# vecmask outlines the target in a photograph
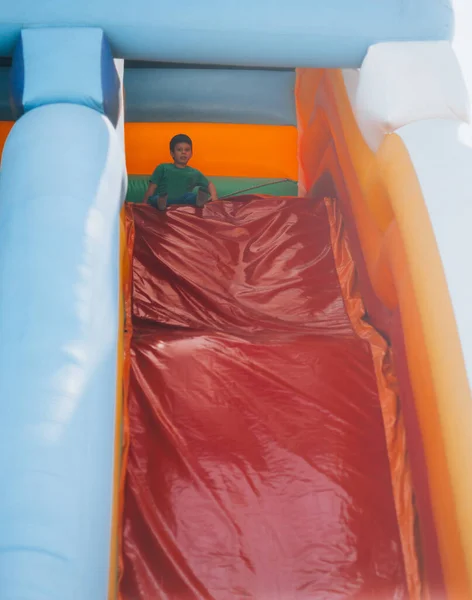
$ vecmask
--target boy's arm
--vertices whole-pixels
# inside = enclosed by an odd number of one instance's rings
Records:
[[[204,174],[199,171],[198,172],[198,176],[197,185],[207,188],[210,195],[211,201],[217,201],[218,199],[216,188],[214,184],[210,181],[208,179]]]
[[[215,185],[210,181],[209,180],[208,186],[208,190],[210,194],[211,201],[217,201],[218,199],[218,197]]]
[[[156,194],[158,187],[163,175],[164,165],[161,164],[156,167],[153,173],[150,178],[148,187],[144,196],[143,201],[144,203],[148,203],[149,198],[155,194]]]
[[[157,184],[155,183],[150,182],[146,191],[143,199],[143,203],[147,204],[150,197],[154,195],[157,189]]]

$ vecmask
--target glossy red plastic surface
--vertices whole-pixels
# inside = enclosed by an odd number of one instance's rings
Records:
[[[407,598],[405,576],[393,500],[381,413],[369,344],[355,336],[343,304],[331,248],[329,227],[324,202],[308,199],[248,198],[229,203],[213,203],[201,210],[185,206],[160,214],[144,206],[129,207],[135,220],[133,332],[129,400],[130,443],[124,519],[124,573],[121,590],[123,600],[251,598],[261,600],[352,598]]]

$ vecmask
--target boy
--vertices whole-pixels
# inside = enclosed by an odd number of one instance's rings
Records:
[[[180,134],[173,137],[170,142],[170,152],[174,162],[161,164],[154,170],[144,197],[144,203],[148,202],[162,211],[166,209],[167,204],[190,204],[201,207],[210,200],[214,201],[218,199],[215,186],[199,171],[187,165],[193,154],[192,141],[188,135]]]

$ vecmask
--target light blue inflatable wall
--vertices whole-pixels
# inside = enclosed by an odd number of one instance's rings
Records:
[[[273,66],[359,67],[369,45],[380,41],[395,40],[426,40],[449,39],[452,33],[453,15],[449,0],[210,0],[175,2],[171,0],[96,0],[92,2],[67,2],[63,0],[3,2],[0,14],[0,55],[11,55],[21,28],[42,23],[54,26],[97,26],[103,28],[110,40],[116,56],[134,59],[195,63]]]
[[[119,315],[119,215],[127,186],[122,144],[109,118],[86,105],[89,100],[86,94],[74,103],[49,104],[30,109],[14,126],[4,148],[0,180],[0,600],[103,600],[107,598],[110,564],[116,410],[117,382]],[[59,91],[61,82],[51,71],[49,91]],[[69,46],[88,36],[69,36]],[[34,60],[40,64],[42,49],[37,46]],[[54,50],[67,56],[67,49],[57,46]],[[71,59],[71,71],[80,66]],[[42,84],[39,88],[48,96],[48,90]],[[28,78],[28,60],[23,70]],[[86,68],[80,76],[86,79]],[[100,52],[95,57],[100,65]],[[90,71],[93,80],[96,69]]]
[[[99,113],[79,105],[52,105],[35,109],[18,120],[5,146],[0,181],[0,433],[0,599],[47,600],[106,599],[109,573],[116,390],[119,281],[119,212],[124,186],[122,153],[115,130]]]

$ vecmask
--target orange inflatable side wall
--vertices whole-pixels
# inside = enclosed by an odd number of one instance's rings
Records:
[[[116,600],[122,571],[122,554],[120,546],[122,539],[122,520],[124,501],[124,488],[126,473],[126,463],[129,441],[127,404],[130,363],[130,345],[132,332],[131,313],[131,287],[132,283],[131,264],[131,255],[134,231],[127,221],[123,206],[120,217],[120,278],[122,293],[120,300],[120,321],[118,325],[120,332],[120,342],[118,350],[116,421],[114,465],[114,479],[111,545],[111,555],[108,592],[108,600]]]
[[[369,343],[377,382],[380,404],[386,438],[386,443],[391,473],[393,495],[403,554],[409,596],[411,600],[423,598],[422,584],[415,540],[415,516],[411,476],[411,472],[406,445],[405,426],[402,412],[399,408],[399,400],[395,384],[396,380],[391,348],[381,334],[369,324],[358,283],[356,270],[346,233],[344,220],[341,209],[343,199],[339,198],[340,188],[336,190],[337,197],[325,198],[330,225],[333,253],[346,308],[354,330],[358,336]],[[325,156],[334,168],[336,159],[331,152]],[[330,168],[329,162],[325,162],[325,167]]]
[[[0,156],[1,156],[3,152],[3,148],[5,144],[6,139],[8,136],[14,123],[9,121],[0,121]]]
[[[444,427],[438,411],[437,394],[426,336],[413,281],[417,280],[417,274],[412,273],[394,198],[401,193],[401,185],[409,187],[414,205],[424,206],[411,162],[405,149],[394,149],[390,143],[376,155],[368,148],[357,126],[340,71],[302,69],[297,72],[296,96],[299,125],[299,186],[302,194],[322,193],[329,196],[334,186],[336,196],[341,200],[344,223],[359,274],[359,283],[370,321],[391,344],[400,387],[401,408],[403,413],[415,495],[409,499],[400,493],[395,496],[408,503],[415,502],[418,512],[420,535],[419,559],[424,569],[423,577],[431,598],[435,600],[447,594],[454,598],[472,597],[458,517],[451,472],[444,442]],[[394,472],[393,485],[402,485],[408,465],[405,461],[402,472]],[[423,227],[428,227],[428,216],[421,214]],[[402,184],[394,187],[393,177]],[[416,221],[419,216],[412,214],[408,217]]]

